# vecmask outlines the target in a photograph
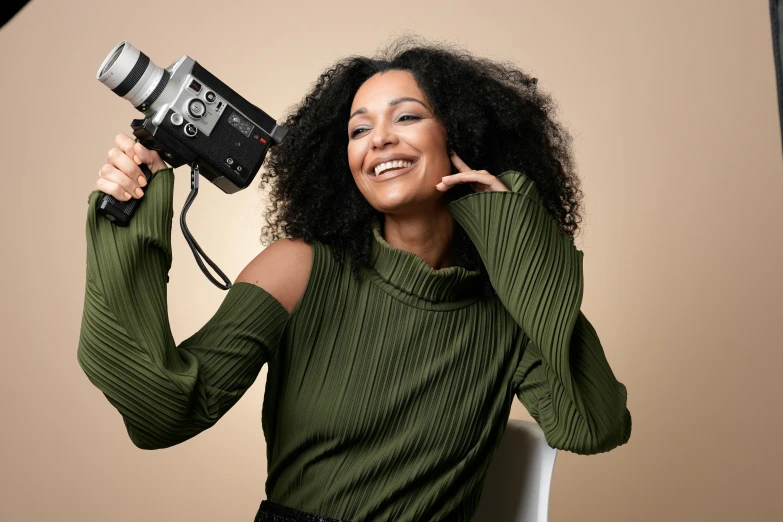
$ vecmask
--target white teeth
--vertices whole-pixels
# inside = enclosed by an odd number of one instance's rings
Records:
[[[412,166],[413,162],[405,160],[396,160],[380,164],[374,168],[375,176],[380,175],[384,171],[391,168],[397,168],[401,167],[406,168]]]

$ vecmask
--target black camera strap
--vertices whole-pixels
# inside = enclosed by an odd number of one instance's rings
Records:
[[[180,225],[187,242],[192,251],[197,262],[202,271],[212,283],[222,290],[227,290],[231,288],[231,282],[227,277],[219,268],[203,251],[190,233],[186,223],[186,214],[190,206],[198,193],[199,177],[198,161],[191,162],[191,191],[187,198],[180,216]],[[218,282],[207,270],[202,261],[200,256],[202,256],[207,262],[223,280],[225,284]]]

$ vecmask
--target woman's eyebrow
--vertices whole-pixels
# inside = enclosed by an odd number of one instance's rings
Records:
[[[409,97],[402,97],[393,99],[389,102],[389,106],[393,106],[400,103],[407,101],[415,102],[421,104],[424,108],[429,110],[425,104],[421,101],[415,98]],[[363,114],[367,112],[366,108],[360,108],[353,112],[349,118],[349,120],[355,116],[361,114]]]

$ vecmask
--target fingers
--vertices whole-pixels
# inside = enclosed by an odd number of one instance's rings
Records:
[[[477,182],[486,184],[490,184],[496,177],[483,170],[481,171],[472,171],[453,174],[443,177],[441,183],[447,186],[451,186],[458,183],[473,182]]]
[[[137,164],[145,163],[148,167],[153,175],[159,170],[167,167],[161,158],[157,151],[149,150],[140,143],[136,142],[135,139],[125,134],[118,134],[115,139],[116,146],[120,149]]]
[[[158,170],[165,167],[157,151],[149,150],[140,143],[135,143],[133,150],[135,156],[134,157],[139,163],[143,162],[148,166],[153,174]]]
[[[118,134],[115,138],[115,143],[117,147],[121,150],[129,157],[133,159],[136,164],[140,164],[142,161],[137,155],[134,149],[134,145],[136,144],[135,140],[129,136],[125,134]]]
[[[132,196],[127,192],[122,189],[118,184],[109,182],[103,179],[99,179],[96,183],[94,190],[99,190],[104,193],[113,196],[116,200],[121,201],[125,201],[130,200]]]
[[[167,167],[156,151],[150,150],[135,141],[134,137],[124,134],[118,134],[115,138],[115,146],[107,152],[107,163],[100,168],[100,176],[94,188],[112,196],[117,200],[126,201],[132,198],[140,199],[144,194],[143,188],[149,183],[139,167],[144,162],[153,174],[159,170]]]
[[[496,177],[485,170],[476,171],[463,172],[443,177],[441,182],[436,185],[436,188],[441,191],[445,191],[456,184],[467,183],[477,192],[490,191],[508,191],[508,188]]]
[[[135,190],[141,190],[126,174],[110,164],[105,164],[100,170],[100,177],[96,182],[95,188],[100,190],[105,193],[113,196],[116,200],[126,201],[132,198],[139,199],[143,194],[143,190],[140,196]]]
[[[120,147],[114,147],[107,152],[107,163],[100,168],[100,178],[96,183],[96,188],[120,200],[126,201],[132,197],[137,199],[142,197],[144,193],[141,187],[147,184],[146,179],[136,163],[126,151],[133,153],[133,140],[126,135],[118,135],[114,142]]]
[[[135,140],[129,136],[124,134],[120,134],[114,139],[118,149],[119,148],[129,159],[130,157],[135,165],[140,165],[145,158],[141,157],[137,152],[136,146],[149,153],[149,151],[141,145],[135,142]],[[130,174],[131,177],[136,180],[139,187],[144,187],[147,183],[145,176],[140,169],[136,169],[139,174],[134,176],[135,172]],[[144,153],[140,154],[144,157]]]
[[[474,172],[464,173],[453,174],[446,176],[442,178],[441,182],[436,185],[436,189],[443,191],[447,190],[453,186],[460,183],[468,183],[473,182],[480,181],[476,176]]]
[[[459,172],[467,172],[473,170],[455,153],[457,152],[452,151],[450,156],[451,160]]]
[[[140,197],[143,195],[142,186],[146,185],[146,178],[134,160],[124,152],[115,147],[110,149],[107,155],[107,160],[108,164],[114,167],[123,174],[130,179],[132,188],[131,193],[136,194]]]

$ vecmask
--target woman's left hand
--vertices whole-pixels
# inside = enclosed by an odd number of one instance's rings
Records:
[[[452,153],[451,159],[459,173],[443,177],[441,183],[435,185],[437,189],[444,192],[453,186],[459,183],[468,183],[475,192],[510,191],[498,178],[484,170],[474,171],[462,161],[456,153]]]

